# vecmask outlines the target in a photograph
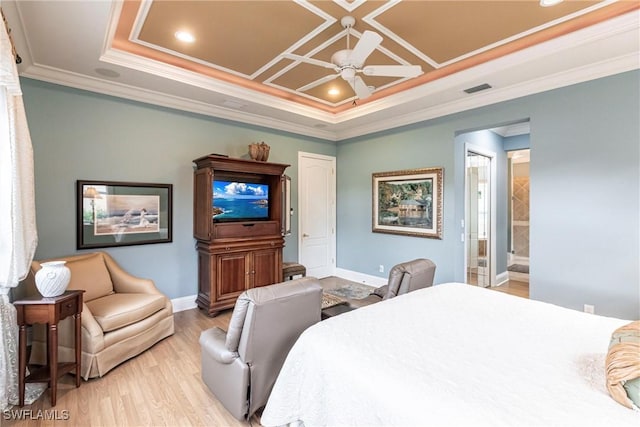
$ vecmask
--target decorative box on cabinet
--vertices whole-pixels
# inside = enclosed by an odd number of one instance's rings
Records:
[[[209,315],[214,316],[223,310],[233,307],[238,296],[247,289],[268,285],[282,281],[282,250],[284,246],[283,229],[283,173],[288,165],[210,155],[194,160],[196,167],[194,174],[194,237],[197,241],[198,261],[198,294],[196,304]],[[213,205],[213,182],[216,179],[234,182],[254,182],[269,185],[269,202],[268,217],[260,220],[225,222],[216,222],[214,218]]]

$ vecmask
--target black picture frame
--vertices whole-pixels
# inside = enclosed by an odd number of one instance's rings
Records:
[[[88,249],[172,242],[172,184],[145,183],[89,180],[76,180],[76,203],[77,249]]]

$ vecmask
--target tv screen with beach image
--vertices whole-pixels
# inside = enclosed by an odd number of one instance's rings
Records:
[[[269,219],[269,185],[261,183],[241,182],[234,181],[216,180],[213,183],[213,219],[216,221],[235,221]]]

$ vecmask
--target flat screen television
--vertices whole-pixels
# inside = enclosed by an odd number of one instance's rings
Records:
[[[228,180],[213,180],[213,198],[212,202],[213,210],[213,220],[217,222],[249,221],[258,220],[265,220],[269,218],[269,185],[264,183],[245,182]]]

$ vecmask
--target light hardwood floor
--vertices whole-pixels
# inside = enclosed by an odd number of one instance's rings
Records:
[[[74,379],[70,374],[62,377],[58,384],[57,406],[51,408],[48,390],[35,402],[22,408],[15,407],[0,415],[0,426],[38,427],[43,426],[247,426],[260,426],[259,417],[255,414],[250,423],[236,421],[216,399],[200,378],[200,346],[198,342],[201,331],[217,325],[226,330],[232,311],[228,310],[213,319],[194,309],[175,313],[175,334],[155,345],[149,350],[117,367],[101,378],[83,381],[80,388],[75,388]],[[492,289],[528,298],[528,283],[510,281],[509,283]]]
[[[201,331],[216,325],[226,329],[231,313],[231,309],[212,319],[195,309],[175,313],[175,334],[158,343],[149,350],[113,369],[102,378],[85,381],[76,389],[72,375],[65,375],[58,383],[57,405],[51,408],[48,390],[35,402],[22,408],[13,407],[9,415],[18,413],[22,416],[22,420],[7,420],[7,413],[0,414],[2,426],[148,426],[249,426],[249,423],[236,421],[214,397],[200,378],[200,347],[198,342]],[[252,425],[260,424],[254,415]],[[53,417],[59,420],[45,420],[44,417]]]
[[[525,298],[529,298],[529,283],[525,282],[517,281],[513,280],[509,280],[505,285],[489,288],[496,291],[502,292],[521,297]]]

